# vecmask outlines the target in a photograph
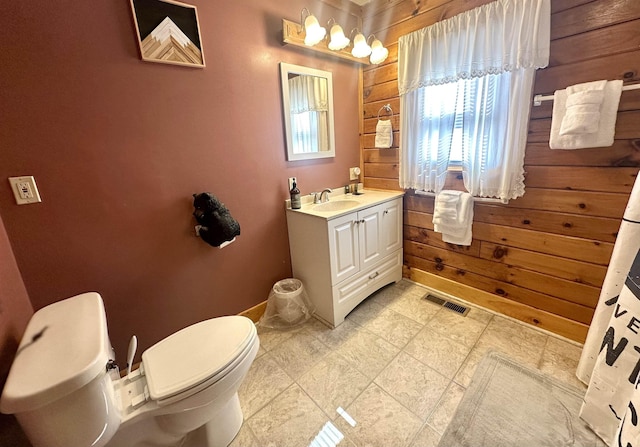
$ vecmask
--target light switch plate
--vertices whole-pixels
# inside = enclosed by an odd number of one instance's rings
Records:
[[[22,176],[20,177],[10,177],[9,179],[16,202],[19,205],[26,204],[37,203],[42,201],[33,176]]]
[[[359,175],[361,171],[359,167],[353,167],[349,169],[350,176],[350,180],[357,180],[359,179]]]
[[[297,181],[296,177],[291,177],[289,178],[288,179],[289,191],[293,188],[293,184],[294,182],[297,183]]]

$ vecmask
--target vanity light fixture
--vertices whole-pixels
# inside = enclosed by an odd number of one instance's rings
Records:
[[[361,58],[367,57],[371,54],[372,50],[370,46],[368,45],[367,40],[361,32],[356,28],[350,33],[353,35],[354,31],[358,31],[353,40],[353,48],[351,52],[354,57]]]
[[[348,38],[345,34],[342,27],[332,18],[327,22],[327,28],[321,27],[317,18],[304,7],[301,12],[301,21],[298,23],[282,18],[283,32],[283,43],[292,45],[352,61],[363,65],[380,64],[388,57],[388,51],[379,40],[372,33],[367,40],[358,28],[354,28]],[[327,29],[331,30],[327,36]]]
[[[372,34],[369,38],[373,37],[373,41],[371,44],[371,49],[370,62],[376,65],[382,63],[387,58],[389,53],[388,49],[384,47],[380,40],[378,39]]]
[[[350,43],[350,39],[346,37],[342,28],[339,24],[338,25],[332,17],[328,22],[326,26],[329,26],[333,20],[334,25],[330,27],[330,40],[328,44],[328,48],[335,51],[341,50],[347,47]]]
[[[318,21],[316,17],[312,14],[311,14],[307,8],[303,8],[301,12],[301,23],[304,23],[305,37],[304,41],[305,45],[309,46],[313,46],[317,44],[324,39],[326,33],[326,29],[320,26]],[[305,10],[307,14],[306,19],[305,17],[303,21]]]

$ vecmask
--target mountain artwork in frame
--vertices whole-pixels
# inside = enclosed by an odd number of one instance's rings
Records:
[[[197,7],[171,0],[130,0],[136,28],[141,56],[142,60],[146,61],[197,67],[205,67],[196,8]]]

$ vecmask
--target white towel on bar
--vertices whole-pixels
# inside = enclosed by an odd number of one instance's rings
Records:
[[[473,209],[473,197],[467,192],[448,190],[443,190],[436,196],[433,217],[434,231],[442,233],[442,240],[445,242],[460,245],[471,245],[472,237]]]
[[[376,126],[375,147],[378,148],[391,148],[393,141],[393,131],[392,127],[391,120],[379,120]]]
[[[560,131],[560,135],[576,135],[597,132],[599,128],[600,116],[600,109],[604,99],[604,90],[608,81],[593,81],[595,82],[586,83],[568,87],[566,91],[567,96],[565,106],[565,113],[561,123]]]
[[[553,111],[549,145],[551,149],[574,149],[612,146],[614,139],[616,119],[622,88],[622,80],[610,81],[602,80],[571,86],[564,90],[557,90],[554,95]]]

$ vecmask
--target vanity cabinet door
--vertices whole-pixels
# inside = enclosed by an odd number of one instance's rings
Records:
[[[381,220],[381,229],[380,233],[381,245],[381,256],[383,257],[394,252],[402,247],[402,199],[398,199],[381,204],[382,210],[380,218]]]
[[[329,221],[328,226],[331,263],[331,272],[332,284],[336,284],[341,281],[351,276],[360,270],[359,242],[358,229],[360,225],[356,222],[358,218],[357,213],[352,213]]]
[[[394,200],[364,209],[332,220],[328,221],[332,284],[336,284],[377,263],[383,258],[402,247],[401,215],[402,211],[401,200]]]
[[[365,209],[358,212],[357,223],[359,236],[361,268],[365,269],[379,261],[382,257],[381,234],[381,222],[383,207],[381,204],[370,208]]]

